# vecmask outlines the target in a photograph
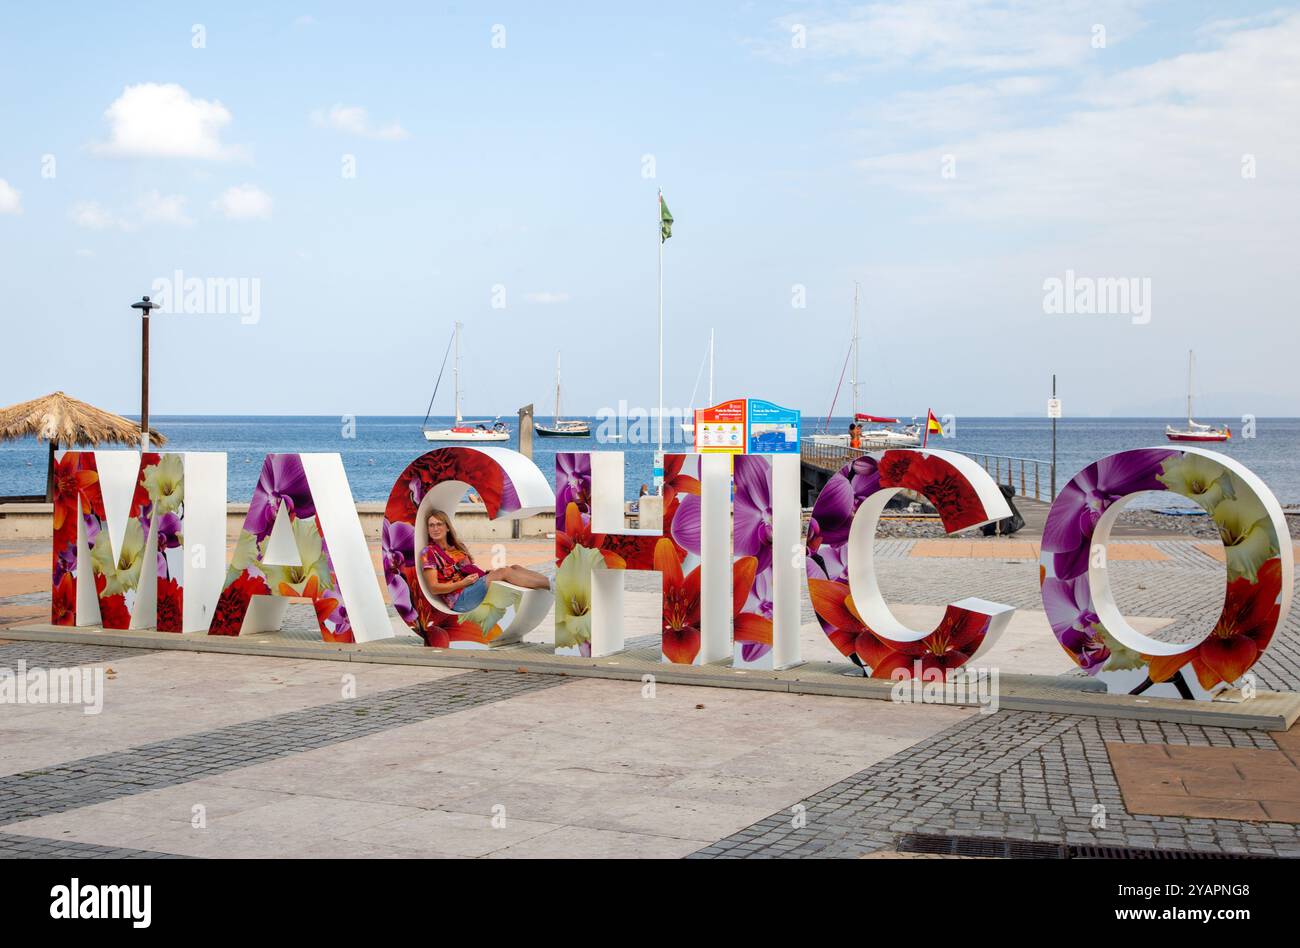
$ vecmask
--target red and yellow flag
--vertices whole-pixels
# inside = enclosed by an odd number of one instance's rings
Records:
[[[927,410],[927,433],[931,433],[942,434],[943,429],[941,424],[934,414],[932,410]]]

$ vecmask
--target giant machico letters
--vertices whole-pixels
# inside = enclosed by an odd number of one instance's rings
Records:
[[[56,462],[53,516],[52,623],[233,636],[278,628],[289,601],[311,601],[323,641],[366,643],[393,636],[384,593],[404,622],[430,647],[487,648],[518,641],[554,611],[554,649],[563,656],[608,656],[625,647],[624,578],[630,569],[662,574],[661,658],[674,664],[730,661],[735,669],[777,669],[799,664],[800,571],[822,630],[839,651],[873,677],[897,679],[960,668],[989,650],[1007,624],[1015,608],[971,595],[950,603],[935,628],[912,628],[895,617],[879,588],[873,561],[874,529],[888,499],[901,490],[915,491],[934,504],[949,534],[1010,515],[990,474],[962,454],[942,450],[898,449],[858,456],[833,476],[815,500],[806,538],[801,540],[798,455],[666,454],[661,528],[629,531],[624,527],[622,452],[573,452],[556,455],[555,491],[532,461],[509,449],[459,446],[434,449],[413,460],[395,481],[386,505],[381,538],[384,583],[378,584],[340,456],[332,453],[268,454],[231,558],[225,555],[226,457],[223,453],[67,451]],[[1198,448],[1151,448],[1112,454],[1084,468],[1059,494],[1046,521],[1039,572],[1043,605],[1054,635],[1073,662],[1114,691],[1205,700],[1238,683],[1264,652],[1292,605],[1293,549],[1280,504],[1261,479],[1229,456]],[[1170,643],[1135,630],[1120,612],[1110,586],[1106,553],[1111,527],[1128,501],[1145,491],[1171,491],[1203,506],[1220,531],[1227,559],[1224,604],[1211,632],[1199,643]],[[553,593],[496,584],[480,607],[463,615],[451,612],[429,593],[417,564],[429,509],[454,510],[469,488],[478,493],[490,518],[520,518],[555,510],[557,575]]]

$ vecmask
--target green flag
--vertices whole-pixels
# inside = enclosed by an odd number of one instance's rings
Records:
[[[660,192],[659,198],[661,209],[661,242],[665,241],[672,236],[672,226],[674,219],[666,204]]]

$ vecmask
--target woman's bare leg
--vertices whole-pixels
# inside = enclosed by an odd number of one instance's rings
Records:
[[[536,589],[550,589],[550,580],[542,574],[521,566],[514,565],[504,568],[508,575],[505,581],[525,588]]]
[[[483,578],[489,583],[496,582],[503,582],[529,589],[550,589],[550,580],[542,574],[517,565],[508,565],[490,570],[485,573]]]

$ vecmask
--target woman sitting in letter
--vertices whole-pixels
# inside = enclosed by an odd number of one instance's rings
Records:
[[[550,589],[550,581],[544,575],[520,566],[509,565],[486,572],[475,564],[467,547],[456,535],[449,516],[441,510],[433,510],[427,520],[429,543],[421,553],[420,562],[430,593],[441,597],[448,608],[458,613],[470,612],[482,603],[492,582],[501,581],[529,589]]]

